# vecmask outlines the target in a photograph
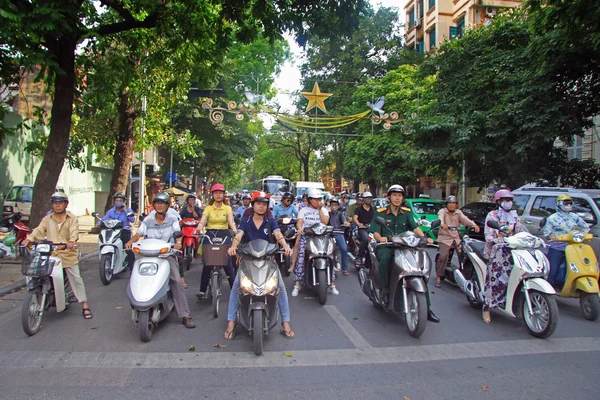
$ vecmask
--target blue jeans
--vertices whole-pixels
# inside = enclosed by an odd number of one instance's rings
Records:
[[[279,271],[278,272],[278,285],[279,289],[278,300],[280,313],[282,318],[282,322],[290,322],[290,314],[288,298],[284,282]],[[235,276],[235,280],[231,289],[228,310],[228,314],[227,321],[237,321],[237,312],[239,308],[239,294],[238,292],[240,287],[239,280],[239,274]]]
[[[561,264],[567,261],[566,260],[565,251],[552,248],[549,247],[547,257],[550,263],[550,270],[549,275],[547,280],[550,284],[555,285],[563,285],[565,281],[565,277],[566,271],[562,271],[561,275],[559,272],[561,269]]]
[[[336,243],[340,250],[341,256],[342,270],[344,271],[348,270],[348,252],[347,247],[344,236],[343,234],[337,234],[336,236],[335,234],[335,239]]]

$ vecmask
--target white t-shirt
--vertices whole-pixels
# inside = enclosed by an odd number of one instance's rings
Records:
[[[302,227],[303,229],[309,227],[313,225],[321,222],[320,214],[319,210],[311,207],[304,207],[299,211],[298,218],[303,219],[303,223]],[[324,206],[322,209],[324,215],[329,216],[328,210]]]

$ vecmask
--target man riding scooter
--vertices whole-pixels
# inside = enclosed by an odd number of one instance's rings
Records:
[[[354,223],[358,226],[358,233],[360,241],[360,246],[358,250],[355,262],[358,266],[362,266],[363,261],[368,243],[368,226],[371,222],[373,220],[374,210],[372,206],[373,196],[370,192],[363,192],[363,204],[359,207],[356,208],[353,218]]]
[[[238,215],[241,219],[248,208],[251,208],[250,204],[251,202],[251,196],[247,193],[242,196],[242,205],[238,207],[234,214],[234,217]]]
[[[115,219],[120,221],[124,224],[121,233],[121,239],[123,243],[127,243],[131,238],[131,225],[135,220],[135,216],[128,217],[127,214],[133,213],[132,209],[125,206],[126,197],[123,193],[117,192],[113,197],[114,205],[99,222],[99,226],[103,222],[109,219]],[[132,250],[127,250],[127,261],[131,272],[132,268],[135,261],[135,257]]]
[[[420,237],[424,236],[422,230],[416,225],[415,221],[410,212],[410,209],[401,207],[404,200],[404,190],[402,186],[398,185],[391,185],[388,190],[387,193],[391,203],[386,207],[381,207],[374,213],[373,220],[370,226],[370,231],[374,233],[375,240],[380,243],[386,243],[390,237],[411,230]],[[384,296],[388,288],[388,279],[389,264],[393,262],[394,250],[387,247],[377,247],[376,252],[380,277],[380,287]],[[429,291],[427,290],[426,294],[428,309],[427,319],[432,322],[436,323],[440,322],[439,318],[435,315],[431,309]],[[377,217],[381,217],[388,221],[388,225],[389,229],[384,230],[379,224],[375,222]]]
[[[559,274],[560,266],[565,260],[565,250],[569,244],[564,242],[557,241],[553,241],[558,235],[565,235],[574,230],[579,230],[584,233],[588,233],[590,229],[587,223],[578,215],[572,212],[573,204],[573,200],[568,194],[562,194],[557,197],[556,202],[556,212],[548,217],[541,234],[550,239],[548,254],[548,259],[550,263],[550,272],[547,281],[552,285],[556,287],[562,287],[565,280],[565,273]]]
[[[158,239],[167,242],[173,243],[173,232],[180,232],[179,217],[177,213],[173,214],[168,212],[170,200],[169,194],[165,192],[161,192],[154,197],[152,202],[154,209],[142,222],[137,232],[130,241],[126,243],[126,249],[131,250],[133,243],[139,240],[143,237],[151,239]],[[180,278],[178,261],[175,255],[171,255],[166,258],[170,266],[170,288],[173,295],[173,301],[178,315],[182,320],[183,325],[187,328],[195,328],[196,324],[193,322],[184,289]],[[173,247],[178,250],[181,249],[181,239],[178,239]]]

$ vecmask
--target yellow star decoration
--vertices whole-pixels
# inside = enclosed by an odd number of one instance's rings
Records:
[[[312,92],[301,92],[301,94],[305,96],[309,101],[306,110],[308,113],[312,108],[316,107],[320,109],[327,114],[326,106],[325,108],[324,100],[331,96],[331,93],[322,93],[317,82],[315,82]]]

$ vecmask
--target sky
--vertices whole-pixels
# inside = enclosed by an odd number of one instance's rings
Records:
[[[300,83],[301,75],[299,70],[299,66],[302,62],[302,51],[291,36],[286,36],[289,45],[292,53],[292,59],[285,62],[278,77],[275,79],[274,86],[280,94],[276,96],[275,101],[280,105],[282,110],[289,112],[295,112],[294,99],[295,95],[291,97],[289,93],[300,91]],[[369,0],[375,9],[381,6],[388,7],[398,7],[399,10],[402,10],[406,0]],[[313,88],[305,88],[309,92]]]

